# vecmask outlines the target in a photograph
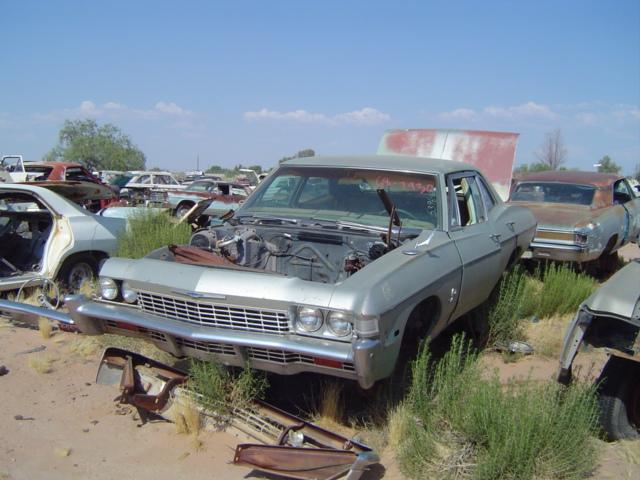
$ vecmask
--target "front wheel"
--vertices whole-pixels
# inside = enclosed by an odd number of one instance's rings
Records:
[[[609,439],[614,440],[640,438],[640,367],[630,365],[626,362],[610,361],[606,369],[606,377],[600,392],[599,401],[601,412],[600,418],[601,424]]]
[[[80,255],[68,259],[62,267],[58,276],[58,280],[62,283],[69,293],[79,293],[84,283],[92,282],[96,278],[98,265],[96,259],[89,255]]]
[[[175,213],[176,218],[180,219],[186,215],[193,206],[194,205],[188,204],[181,204],[176,208]]]

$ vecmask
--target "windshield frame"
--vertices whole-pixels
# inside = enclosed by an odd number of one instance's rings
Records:
[[[335,218],[312,215],[320,210],[307,209],[300,209],[283,207],[282,212],[253,210],[255,204],[261,200],[264,194],[274,182],[286,175],[291,171],[298,171],[305,170],[312,171],[325,170],[333,172],[340,171],[380,173],[382,175],[405,175],[415,177],[429,177],[429,183],[433,183],[433,197],[436,203],[436,224],[421,220],[416,223],[410,218],[399,213],[404,228],[424,230],[444,230],[444,211],[442,189],[442,179],[440,173],[419,171],[399,170],[371,167],[333,166],[311,165],[282,165],[265,179],[248,198],[244,204],[236,211],[235,218],[250,217],[276,217],[281,216],[286,219],[304,219],[342,223],[349,223],[358,224],[376,229],[383,227],[382,223],[367,221],[378,216],[370,214],[360,214],[360,216]],[[301,191],[301,182],[295,188],[299,191],[292,193],[299,198]],[[388,192],[392,200],[394,200],[394,191]],[[381,211],[385,205],[378,199]],[[310,172],[306,178],[314,178]],[[337,214],[341,210],[334,210]],[[332,210],[323,210],[327,212]]]

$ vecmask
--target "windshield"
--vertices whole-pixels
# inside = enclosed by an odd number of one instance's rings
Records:
[[[382,227],[388,226],[389,216],[376,189],[384,189],[396,206],[399,217],[405,226],[423,228],[437,228],[439,224],[439,202],[437,192],[437,183],[435,175],[345,168],[284,167],[279,169],[262,184],[258,188],[238,212],[237,217],[249,215],[283,216],[289,218],[309,218],[317,220],[343,221]]]
[[[517,185],[511,196],[511,201],[521,201],[547,203],[560,203],[582,205],[591,205],[594,196],[595,186],[552,182],[524,182]]]

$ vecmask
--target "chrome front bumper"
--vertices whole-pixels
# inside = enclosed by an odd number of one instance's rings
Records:
[[[588,247],[575,244],[550,242],[537,240],[534,238],[530,245],[528,250],[524,252],[522,258],[527,258],[539,260],[547,259],[550,260],[575,262],[579,263],[591,261],[596,259],[601,255],[601,251],[589,249]]]
[[[82,295],[74,295],[65,299],[69,314],[7,300],[0,300],[0,311],[36,322],[39,317],[45,317],[63,324],[74,326],[84,334],[93,335],[112,333],[148,339],[161,349],[179,357],[189,356],[207,360],[215,360],[226,365],[244,366],[248,361],[253,368],[281,374],[293,374],[303,372],[314,372],[356,380],[362,388],[367,389],[390,373],[380,339],[354,339],[351,343],[335,342],[292,334],[266,334],[203,326],[144,313],[135,307],[90,300]]]

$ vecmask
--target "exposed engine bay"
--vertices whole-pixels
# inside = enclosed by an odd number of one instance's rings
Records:
[[[336,283],[354,274],[385,254],[391,249],[383,240],[384,234],[372,232],[327,232],[316,229],[291,227],[235,226],[225,224],[224,226],[212,227],[195,232],[190,241],[190,246],[210,253],[210,261],[188,262],[193,263],[266,271],[322,283]],[[148,257],[179,261],[169,250],[152,252]]]
[[[50,212],[30,195],[18,193],[13,193],[0,197],[0,277],[5,277],[17,275],[27,272],[40,270],[46,244],[51,234],[53,223],[53,218]]]

